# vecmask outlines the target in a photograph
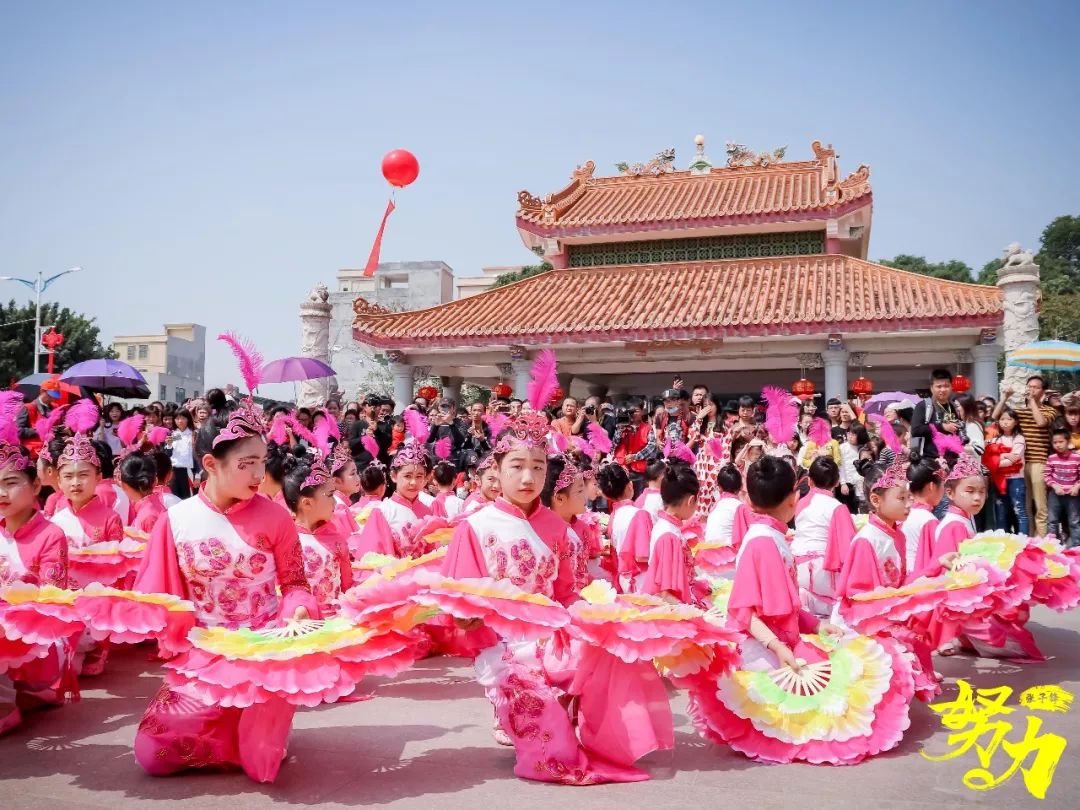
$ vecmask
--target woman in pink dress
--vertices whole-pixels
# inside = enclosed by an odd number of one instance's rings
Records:
[[[565,603],[575,599],[572,568],[559,552],[567,548],[567,523],[539,502],[547,474],[547,419],[535,412],[511,420],[497,443],[494,455],[502,493],[494,504],[464,516],[455,529],[442,570],[445,576],[456,578],[490,577],[507,581],[524,591],[541,594]],[[544,651],[536,642],[513,642],[502,640],[479,655],[475,664],[478,679],[496,708],[497,722],[517,751],[515,774],[522,778],[580,786],[612,781],[638,781],[649,777],[632,766],[609,762],[583,745],[560,698],[565,693],[553,684],[543,665]],[[559,667],[564,674],[576,668],[563,662]]]
[[[693,555],[683,529],[683,523],[695,516],[699,483],[692,467],[684,462],[670,458],[666,460],[666,470],[660,485],[663,507],[656,517],[650,536],[649,556],[644,562],[646,568],[640,578],[640,592],[664,597],[673,601],[701,606],[699,595],[694,593],[695,568]]]
[[[924,459],[917,453],[910,453],[907,475],[912,498],[911,511],[901,526],[905,539],[905,561],[909,580],[916,578],[926,569],[933,567],[933,552],[936,533],[939,522],[934,513],[945,493],[944,480],[948,471],[935,459]]]
[[[341,593],[354,585],[346,533],[341,528],[336,509],[336,485],[325,464],[321,460],[309,465],[297,461],[283,478],[283,496],[294,516],[303,555],[305,575],[324,619],[335,614],[338,608],[336,602]]]
[[[799,585],[805,607],[818,616],[825,617],[831,614],[835,603],[835,580],[843,564],[850,543],[855,534],[855,527],[849,509],[833,497],[833,492],[840,483],[840,469],[831,457],[819,457],[812,462],[808,471],[811,486],[796,508],[794,537],[791,546],[796,562]]]
[[[134,588],[140,592],[172,594],[193,601],[200,625],[258,629],[282,621],[320,616],[304,574],[302,552],[296,528],[288,513],[258,493],[265,474],[267,452],[262,418],[249,402],[234,411],[216,410],[197,433],[196,450],[207,479],[200,493],[167,511],[155,526]],[[237,766],[257,781],[273,781],[282,761],[294,709],[280,701],[258,704],[246,709],[207,705],[181,687],[163,686],[149,705],[139,727],[134,746],[137,761],[151,775],[162,776],[193,768]]]
[[[647,558],[653,522],[650,513],[635,505],[633,497],[633,484],[626,469],[619,464],[604,464],[597,473],[597,481],[602,493],[609,503],[608,531],[611,551],[614,556],[618,569],[616,587],[620,592],[628,593],[636,589],[636,578],[639,572],[637,557]]]
[[[28,452],[17,444],[17,432],[0,440],[0,587],[19,582],[67,588],[67,540],[62,531],[43,517],[38,508],[38,497],[41,486],[34,463]],[[64,691],[61,684],[66,664],[71,660],[71,644],[62,643],[53,646],[48,655],[0,675],[0,735],[20,724],[22,711],[64,703]]]

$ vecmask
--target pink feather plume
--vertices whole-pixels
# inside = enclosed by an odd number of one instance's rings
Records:
[[[505,414],[497,414],[492,416],[484,416],[483,418],[490,431],[492,440],[496,440],[503,430],[510,418]]]
[[[725,458],[724,453],[724,446],[722,441],[718,438],[710,438],[706,443],[706,445],[713,457],[721,461],[722,463],[726,463],[729,459]]]
[[[41,417],[35,425],[35,428],[42,442],[47,444],[53,438],[56,427],[61,421],[67,409],[67,406],[60,406],[52,410],[47,416]]]
[[[901,453],[903,448],[897,435],[890,421],[886,419],[882,414],[868,414],[869,419],[877,424],[879,428],[879,432],[886,445],[892,452],[897,454]]]
[[[251,341],[244,339],[234,333],[230,332],[218,335],[218,339],[228,344],[237,359],[241,375],[248,389],[248,394],[253,394],[261,379],[264,362],[264,358]]]
[[[696,457],[687,445],[678,441],[668,454],[668,457],[679,459],[686,462],[687,464],[694,465],[696,461]]]
[[[556,355],[552,349],[544,349],[536,356],[531,369],[531,380],[528,385],[528,399],[533,409],[538,412],[544,411],[549,405],[552,398],[559,386],[556,371],[557,366]]]
[[[575,436],[573,439],[576,446],[585,456],[591,460],[595,458],[596,451],[593,445],[583,437],[579,436]]]
[[[773,441],[777,444],[786,444],[795,434],[798,423],[798,406],[793,400],[792,394],[782,388],[771,386],[765,386],[762,391],[762,396],[767,405],[765,425]]]
[[[959,455],[964,454],[964,445],[962,439],[957,435],[946,434],[940,431],[935,425],[931,424],[930,427],[933,442],[938,451],[939,455],[943,455],[949,452]]]
[[[361,443],[365,451],[374,458],[378,458],[379,454],[379,447],[377,441],[371,435],[364,435],[361,439]]]
[[[313,433],[302,425],[297,418],[294,412],[285,415],[283,418],[295,437],[299,440],[303,440],[311,447],[317,447],[318,443]]]
[[[0,441],[16,446],[19,442],[16,418],[23,404],[23,395],[18,391],[5,391],[0,394]]]
[[[318,420],[316,425],[314,426],[313,435],[315,439],[316,446],[319,450],[323,458],[327,458],[331,451],[329,439],[330,436],[329,419],[324,418]]]
[[[820,417],[815,417],[812,422],[809,428],[808,434],[811,441],[820,448],[827,444],[831,441],[831,428],[829,422]]]
[[[142,432],[145,421],[145,417],[141,414],[135,414],[122,420],[117,427],[117,435],[126,447],[132,447],[137,443],[139,435]]]
[[[566,436],[556,431],[551,434],[553,444],[556,450],[561,453],[565,453],[569,448],[569,443]]]
[[[274,416],[268,434],[268,441],[273,442],[280,447],[288,442],[287,425],[287,420],[284,414],[279,413]]]
[[[99,409],[94,401],[83,398],[70,407],[65,417],[65,425],[76,433],[88,433],[97,425],[100,415]]]
[[[608,454],[612,452],[612,444],[610,438],[607,433],[599,423],[594,422],[590,422],[587,429],[588,440],[592,447],[601,454]]]
[[[162,445],[169,437],[171,433],[168,428],[162,426],[158,426],[151,429],[147,435],[146,439],[151,445],[158,446]]]
[[[449,459],[452,451],[452,441],[450,436],[445,436],[434,443],[434,456],[441,461],[445,461]]]
[[[329,436],[336,441],[340,441],[341,439],[340,427],[337,421],[333,419],[328,415],[327,420],[329,427]]]
[[[407,408],[402,413],[402,417],[404,421],[407,432],[417,441],[421,443],[426,442],[430,433],[430,425],[428,419],[420,411],[415,408]]]

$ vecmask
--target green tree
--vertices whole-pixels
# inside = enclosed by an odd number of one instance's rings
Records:
[[[81,361],[98,358],[116,358],[115,354],[110,347],[102,345],[96,319],[87,317],[55,303],[47,303],[41,307],[41,322],[43,327],[53,326],[65,337],[64,344],[56,350],[55,369],[61,371]],[[7,305],[0,305],[0,383],[4,386],[33,372],[33,340],[35,307],[32,302],[20,306],[12,299]],[[46,368],[47,359],[44,355],[41,359],[42,371]]]
[[[1040,249],[1035,258],[1040,267],[1040,273],[1044,294],[1066,294],[1074,292],[1080,285],[1080,216],[1063,215],[1053,220],[1042,232]]]
[[[1080,343],[1080,294],[1073,294],[1054,294],[1044,295],[1039,315],[1041,340],[1060,340]]]
[[[932,263],[927,261],[925,257],[906,254],[900,254],[890,260],[879,260],[880,264],[890,267],[946,280],[970,283],[974,282],[974,273],[971,267],[959,260],[954,259],[946,262]]]
[[[520,270],[501,274],[494,282],[491,286],[491,289],[497,288],[518,281],[553,270],[553,266],[549,262],[545,262],[539,265],[524,266]]]
[[[998,276],[998,270],[1002,264],[1002,259],[993,259],[983,265],[976,277],[976,283],[984,285],[996,285]]]

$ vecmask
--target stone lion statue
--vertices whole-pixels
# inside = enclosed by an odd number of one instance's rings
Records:
[[[325,284],[319,283],[308,293],[308,300],[312,303],[326,303],[329,298],[329,291]]]
[[[1034,263],[1034,258],[1031,252],[1022,249],[1019,243],[1015,242],[1007,246],[1003,252],[1003,267],[1014,267],[1032,264]]]

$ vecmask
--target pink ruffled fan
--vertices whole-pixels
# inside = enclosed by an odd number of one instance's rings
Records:
[[[246,707],[276,698],[293,705],[313,707],[325,702],[333,702],[350,694],[360,680],[369,675],[393,675],[411,666],[416,657],[415,640],[401,634],[356,626],[340,616],[327,620],[307,620],[291,622],[279,628],[229,630],[221,627],[194,629],[189,635],[190,649],[168,664],[168,681],[175,686],[182,686],[210,705]]]
[[[16,583],[0,589],[0,629],[8,640],[20,640],[28,644],[50,645],[83,631],[85,625],[74,603],[78,592],[60,589],[53,586],[37,586],[24,583]]]
[[[148,594],[91,584],[79,593],[75,600],[75,608],[86,623],[87,630],[94,639],[123,643],[136,643],[146,640],[157,640],[163,651],[172,655],[188,649],[187,635],[195,626],[194,604],[169,594]]]
[[[100,542],[69,550],[68,561],[68,570],[70,579],[80,587],[94,583],[111,584],[138,570],[141,565],[146,546],[145,542],[134,538],[126,538],[120,542],[110,541]]]
[[[0,675],[23,666],[33,661],[47,656],[53,645],[31,643],[18,639],[9,639],[0,628]]]
[[[1045,563],[1046,569],[1034,584],[1031,600],[1057,611],[1066,611],[1080,606],[1080,549],[1064,549],[1048,540],[1043,542],[1046,553]]]
[[[568,624],[570,619],[565,608],[544,595],[525,592],[506,581],[487,577],[462,579],[442,578],[430,582],[426,590],[417,594],[415,598],[419,603],[433,606],[462,620],[479,619],[499,635],[509,640],[527,640],[548,637],[557,629]]]

